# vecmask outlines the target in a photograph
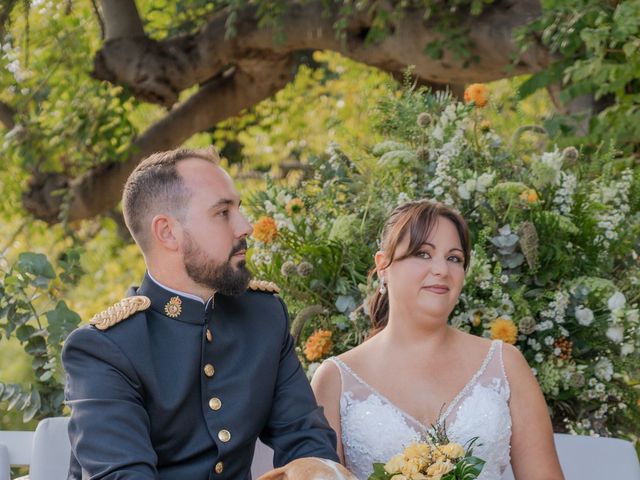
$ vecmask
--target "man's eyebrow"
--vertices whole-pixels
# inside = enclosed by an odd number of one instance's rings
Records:
[[[462,249],[456,247],[449,249],[449,252],[456,251],[460,251],[458,252],[464,253]],[[436,249],[435,245],[429,242],[426,242],[426,241],[421,244],[426,245],[427,245],[434,249]]]
[[[221,199],[219,200],[209,207],[209,210],[213,210],[225,207],[232,206],[237,204],[239,206],[242,202],[239,200],[225,199]]]

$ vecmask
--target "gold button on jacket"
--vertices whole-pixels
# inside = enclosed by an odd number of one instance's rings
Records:
[[[215,472],[219,474],[221,474],[222,473],[224,469],[224,465],[223,462],[219,461],[221,462],[217,462],[215,466]]]
[[[212,397],[209,401],[209,406],[212,410],[216,411],[220,409],[222,404],[220,399],[216,397]]]
[[[212,342],[213,339],[213,335],[210,329],[206,329],[206,338],[208,342]]]
[[[207,377],[211,377],[214,375],[215,371],[214,367],[210,364],[206,364],[204,367],[204,372]]]
[[[231,436],[230,432],[227,430],[223,429],[218,432],[218,436],[219,440],[226,443],[227,442],[230,440]]]

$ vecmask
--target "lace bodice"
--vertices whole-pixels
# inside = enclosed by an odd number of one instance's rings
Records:
[[[340,399],[340,408],[342,439],[346,466],[361,480],[366,480],[372,472],[372,465],[375,461],[384,463],[410,443],[422,440],[430,428],[400,409],[363,380],[337,357],[327,359],[339,367],[342,383],[342,393]],[[478,480],[499,480],[510,461],[511,416],[508,403],[510,392],[502,361],[502,341],[494,341],[480,368],[449,405],[442,416],[446,423],[449,439],[464,445],[469,439],[479,436],[473,453],[487,462]]]

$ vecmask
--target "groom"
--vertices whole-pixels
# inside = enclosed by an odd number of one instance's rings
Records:
[[[67,374],[66,403],[71,409],[69,432],[72,448],[70,478],[180,480],[247,479],[257,437],[273,448],[276,467],[303,457],[319,457],[337,461],[335,435],[322,414],[296,356],[284,304],[274,293],[277,287],[266,282],[251,282],[245,259],[248,237],[253,229],[240,210],[240,198],[228,174],[218,164],[219,159],[213,151],[179,149],[155,154],[140,163],[124,186],[123,207],[126,224],[144,256],[147,272],[140,287],[109,309],[95,316],[90,325],[74,330],[65,343],[62,360]]]

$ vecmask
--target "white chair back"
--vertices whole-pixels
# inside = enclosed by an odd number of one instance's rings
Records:
[[[258,439],[256,445],[253,460],[251,466],[251,475],[254,480],[274,468],[273,463],[273,450]]]
[[[554,439],[560,463],[566,480],[600,480],[609,478],[613,479],[640,480],[640,465],[637,454],[632,443],[628,441],[614,438],[581,436],[562,434],[554,434]],[[503,476],[501,480],[513,480],[514,476],[510,466]]]
[[[0,480],[10,480],[10,466],[29,466],[29,480],[66,480],[69,468],[71,450],[67,432],[68,418],[64,417],[46,418],[39,422],[35,432],[0,431]]]
[[[68,433],[69,417],[55,417],[45,419],[39,422],[34,435],[33,445],[29,475],[30,480],[66,480],[68,476],[70,462],[71,448]]]
[[[0,431],[0,480],[10,480],[10,468],[13,466],[26,466],[30,465],[32,447],[34,432],[30,431]]]

